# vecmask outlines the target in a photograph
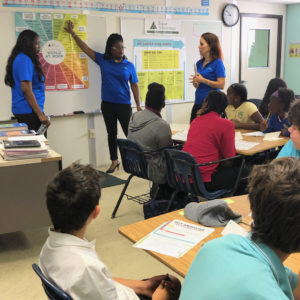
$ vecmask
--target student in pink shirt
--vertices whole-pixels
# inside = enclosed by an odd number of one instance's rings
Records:
[[[218,91],[211,91],[206,98],[202,108],[197,113],[199,116],[191,123],[187,138],[187,141],[184,146],[183,151],[187,152],[193,155],[198,163],[206,163],[226,158],[232,157],[236,155],[235,142],[235,135],[234,126],[232,122],[219,116],[225,111],[228,103],[226,95],[222,92]],[[231,166],[231,162],[225,162],[221,164],[214,164],[200,167],[202,178],[208,191],[212,191],[233,186],[237,175],[237,170]]]

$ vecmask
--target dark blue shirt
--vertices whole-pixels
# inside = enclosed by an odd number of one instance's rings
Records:
[[[206,79],[214,81],[217,81],[217,78],[224,77],[226,77],[225,70],[225,68],[222,60],[220,59],[213,60],[211,61],[203,67],[204,58],[203,58],[196,63],[197,68],[197,72],[201,75]],[[195,95],[195,103],[198,104],[202,105],[203,102],[205,98],[211,90],[220,90],[211,87],[203,83],[202,82],[196,90]]]
[[[11,89],[12,93],[12,112],[15,114],[27,114],[32,113],[32,108],[28,103],[21,89],[21,81],[28,81],[32,82],[32,90],[35,96],[37,103],[43,113],[44,109],[45,95],[44,79],[43,77],[41,82],[38,77],[38,74],[31,59],[23,53],[19,53],[14,60],[13,65],[13,74],[14,84]]]
[[[268,127],[264,132],[264,133],[275,132],[280,131],[285,128],[287,129],[291,126],[291,122],[290,124],[287,117],[282,120],[279,119],[278,115],[271,115],[271,116],[268,121]],[[285,134],[285,136],[290,136],[290,132],[287,130]]]
[[[95,52],[96,59],[96,63],[100,66],[102,81],[101,93],[102,95],[102,101],[123,104],[131,104],[130,97],[130,90],[128,82],[133,83],[137,83],[138,79],[134,65],[126,59],[119,63],[117,63],[111,59],[105,60],[103,54]]]

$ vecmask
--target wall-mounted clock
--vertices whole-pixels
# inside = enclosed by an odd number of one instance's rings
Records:
[[[229,27],[233,26],[237,24],[239,20],[239,9],[237,5],[233,4],[226,4],[222,12],[222,19],[224,24]]]

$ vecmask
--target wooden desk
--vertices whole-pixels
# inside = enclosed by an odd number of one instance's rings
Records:
[[[49,181],[61,168],[61,164],[62,156],[50,149],[48,157],[44,158],[24,159],[20,160],[6,161],[0,156],[0,189],[1,193],[0,202],[0,234],[18,231],[22,231],[29,228],[41,227],[50,225],[51,223],[47,209],[45,195],[46,187]]]
[[[182,210],[175,211],[152,218],[128,225],[119,228],[119,232],[134,243],[141,239],[163,223],[175,219],[183,220],[183,221],[196,224],[186,218],[180,213]],[[180,275],[184,277],[191,263],[203,244],[211,240],[222,236],[221,233],[225,227],[215,228],[215,231],[187,253],[182,258],[176,258],[150,251],[147,252],[169,267]],[[250,226],[248,225],[251,219],[249,216],[250,210],[250,206],[247,194],[242,196],[230,197],[234,202],[229,204],[233,211],[238,212],[242,215],[242,223],[240,225],[247,230],[250,230]],[[295,273],[300,269],[300,252],[289,257],[285,264],[291,268]]]
[[[258,153],[278,147],[285,145],[288,142],[289,138],[285,137],[279,140],[273,141],[269,141],[263,140],[263,137],[259,137],[247,136],[242,135],[243,139],[243,140],[251,142],[259,143],[259,144],[248,150],[236,150],[237,154],[245,155],[246,156],[252,156]],[[188,130],[189,126],[185,124],[171,124],[172,134],[174,134],[179,131],[184,130]],[[242,130],[235,130],[238,132],[245,133],[249,132],[253,132],[255,130],[246,130],[240,129]],[[185,140],[177,140],[175,141],[184,143],[187,141]]]

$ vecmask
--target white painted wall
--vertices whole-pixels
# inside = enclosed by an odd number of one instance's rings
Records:
[[[64,167],[77,160],[87,164],[90,160],[89,154],[88,125],[88,116],[83,115],[79,116],[52,118],[52,124],[48,131],[48,137],[52,147],[63,156],[63,165]],[[238,80],[239,23],[234,29],[223,26],[222,39],[222,45],[224,54],[227,77],[225,90],[230,85],[232,78]],[[109,156],[106,131],[102,115],[98,114],[94,116],[95,126],[96,162],[97,166],[109,165]],[[236,1],[242,13],[276,14],[283,15],[283,35],[285,32],[286,5],[280,4],[261,3],[260,1]],[[162,115],[166,117],[166,111],[173,123],[188,123],[189,120],[192,103],[187,103],[183,104],[174,104],[170,107],[165,108]],[[226,3],[230,3],[233,1],[227,1],[215,0],[210,2],[210,16],[169,16],[174,19],[213,20],[221,20],[221,13],[223,8]],[[107,23],[107,35],[116,32],[120,32],[120,14],[116,13],[90,12],[86,12],[95,15],[105,15]],[[153,0],[148,0],[139,1],[137,0],[127,0],[126,3],[137,3],[153,5]],[[190,0],[184,0],[184,6],[192,7],[197,6],[198,1]],[[183,6],[183,0],[170,0],[169,2],[175,6]],[[144,15],[122,14],[122,16],[135,17],[146,17],[150,15]],[[165,5],[165,0],[157,0],[154,5]],[[282,65],[284,54],[284,45],[282,48]],[[0,10],[12,10],[8,8],[0,8]],[[23,11],[26,9],[13,9],[19,11]],[[90,95],[90,97],[98,97],[98,95]],[[162,14],[160,18],[166,18]],[[94,30],[100,30],[98,27]],[[235,56],[232,58],[232,52]],[[285,41],[284,35],[282,40]],[[123,133],[118,136],[122,137]]]

